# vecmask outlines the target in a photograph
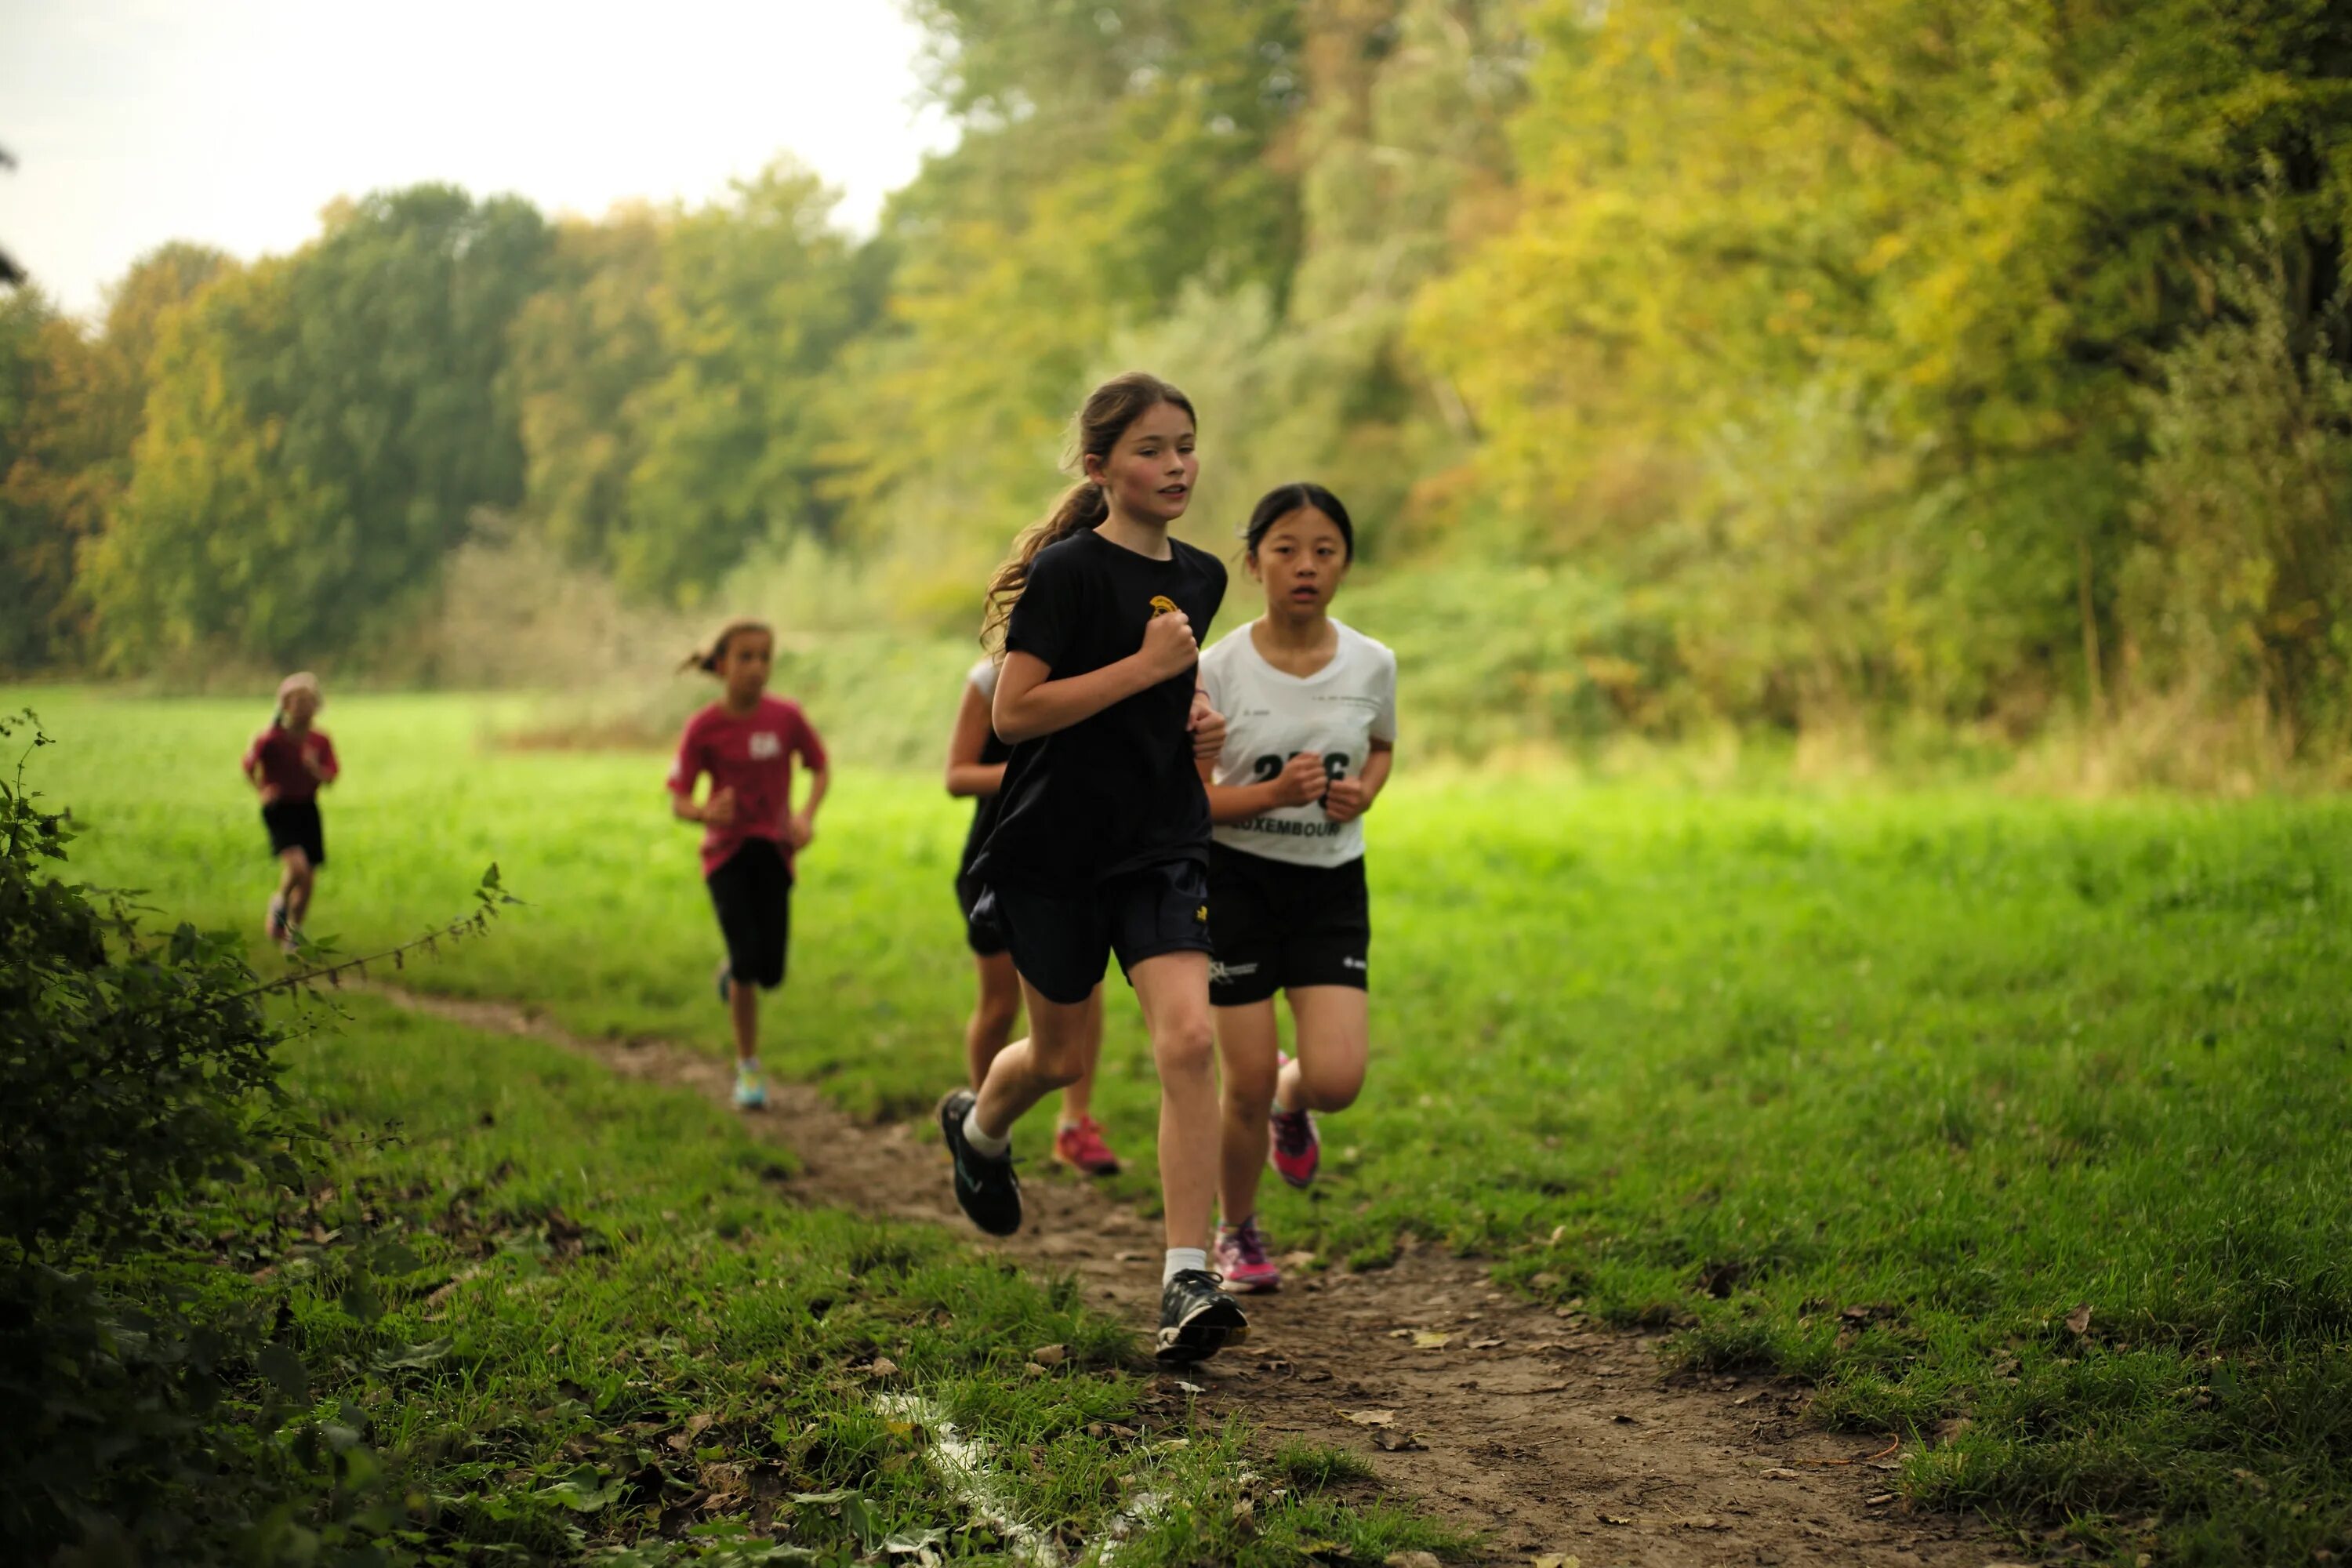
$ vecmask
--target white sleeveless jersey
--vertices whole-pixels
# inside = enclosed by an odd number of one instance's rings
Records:
[[[1323,668],[1304,679],[1276,669],[1257,652],[1247,624],[1219,639],[1201,658],[1201,676],[1211,702],[1228,721],[1227,739],[1215,765],[1214,779],[1223,787],[1271,781],[1293,754],[1311,751],[1322,755],[1333,778],[1360,776],[1373,740],[1392,743],[1396,735],[1395,657],[1390,648],[1334,620],[1338,649]],[[1364,853],[1361,820],[1334,824],[1318,803],[1275,810],[1213,828],[1216,841],[1238,851],[1293,864],[1323,868],[1342,866]]]

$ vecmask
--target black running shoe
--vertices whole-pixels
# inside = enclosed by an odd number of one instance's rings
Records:
[[[963,1211],[981,1230],[994,1236],[1010,1236],[1019,1229],[1022,1218],[1020,1187],[1009,1155],[992,1159],[972,1149],[964,1136],[963,1124],[976,1100],[975,1092],[966,1088],[949,1093],[939,1104],[938,1114],[944,1140],[953,1160],[955,1196]]]
[[[1239,1342],[1247,1337],[1247,1321],[1239,1305],[1221,1289],[1221,1277],[1202,1268],[1179,1270],[1163,1287],[1161,1319],[1155,1354],[1161,1363],[1190,1363],[1205,1359],[1227,1344]]]

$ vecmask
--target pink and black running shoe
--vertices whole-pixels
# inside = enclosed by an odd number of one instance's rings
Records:
[[[1293,1188],[1305,1189],[1312,1184],[1319,1164],[1320,1142],[1313,1113],[1307,1110],[1286,1111],[1276,1109],[1271,1115],[1270,1160],[1276,1171]],[[1292,1058],[1285,1052],[1278,1059],[1286,1067]]]
[[[1100,1126],[1089,1116],[1083,1116],[1076,1122],[1057,1130],[1054,1149],[1055,1158],[1085,1174],[1095,1176],[1117,1174],[1121,1165],[1114,1152],[1109,1149]]]
[[[1212,1261],[1216,1270],[1223,1276],[1224,1289],[1230,1292],[1246,1294],[1273,1292],[1280,1289],[1280,1267],[1268,1257],[1265,1239],[1253,1216],[1237,1226],[1219,1226]]]

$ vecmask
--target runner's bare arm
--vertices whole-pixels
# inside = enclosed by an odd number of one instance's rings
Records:
[[[1212,781],[1208,764],[1202,764],[1213,822],[1219,824],[1240,822],[1275,809],[1310,804],[1324,797],[1331,785],[1321,754],[1304,751],[1290,757],[1273,777],[1245,784],[1219,785]]]
[[[1045,660],[1019,649],[1006,653],[992,711],[996,733],[1009,743],[1018,744],[1067,729],[1126,699],[1183,672],[1198,661],[1199,650],[1186,616],[1180,611],[1157,616],[1148,624],[1137,653],[1083,675],[1055,680]]]
[[[830,776],[829,765],[818,765],[808,768],[809,787],[806,801],[799,813],[787,812],[783,828],[788,842],[795,848],[805,848],[814,839],[815,816],[829,789]]]
[[[992,797],[1002,789],[1004,763],[984,764],[979,761],[992,731],[990,703],[975,685],[965,683],[953,730],[946,771],[946,789],[950,795],[960,797]]]

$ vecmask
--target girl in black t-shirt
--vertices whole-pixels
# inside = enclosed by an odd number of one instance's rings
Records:
[[[1158,1357],[1195,1362],[1246,1332],[1245,1318],[1206,1266],[1221,1144],[1208,984],[1207,798],[1193,762],[1223,731],[1197,689],[1198,643],[1223,600],[1226,572],[1214,557],[1170,537],[1169,528],[1187,509],[1197,475],[1194,410],[1181,392],[1155,377],[1130,373],[1096,389],[1078,416],[1080,480],[1046,521],[1026,532],[991,587],[987,633],[1004,651],[992,712],[994,731],[1010,743],[996,822],[971,864],[981,910],[993,916],[1022,979],[1033,1032],[996,1055],[979,1090],[955,1089],[939,1106],[960,1205],[983,1231],[1010,1235],[1021,1223],[1020,1195],[1010,1156],[1010,1131],[1022,1113],[1081,1071],[1108,961],[1115,952],[1142,1006],[1162,1088],[1159,1150],[1167,1237]]]

